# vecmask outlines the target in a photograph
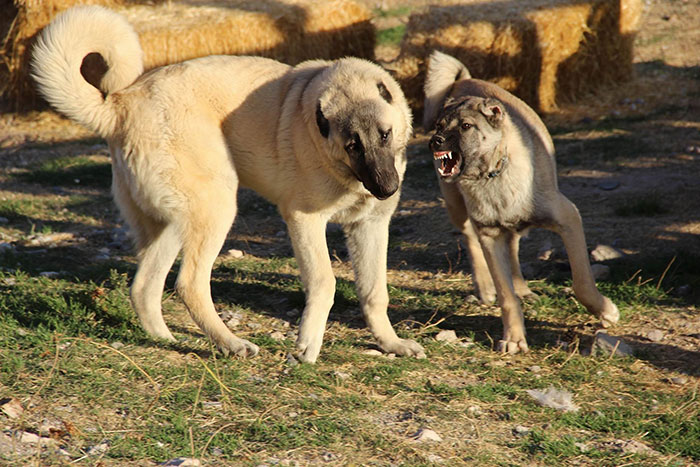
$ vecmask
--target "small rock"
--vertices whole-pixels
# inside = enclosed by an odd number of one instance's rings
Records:
[[[420,428],[412,437],[412,439],[417,442],[441,442],[442,438],[434,431],[430,429],[424,428]]]
[[[233,317],[227,321],[226,322],[226,326],[231,329],[233,329],[237,328],[240,324],[240,318],[236,317]]]
[[[0,224],[7,224],[9,221],[9,219],[5,217],[0,216]]]
[[[60,274],[60,273],[56,271],[43,271],[45,272],[41,272],[38,274],[42,277],[51,278],[55,278],[61,275]]]
[[[684,376],[676,376],[678,377],[674,377],[670,378],[670,382],[673,384],[678,385],[683,385],[687,383],[688,382],[688,378]]]
[[[334,370],[334,375],[341,380],[345,380],[349,378],[350,378],[351,375],[348,373],[337,370],[335,372]]]
[[[382,356],[382,352],[378,350],[374,349],[370,349],[363,351],[362,354],[370,356]]]
[[[6,415],[11,419],[19,418],[23,414],[24,410],[19,400],[12,398],[4,398],[0,400],[0,407],[2,411]]]
[[[261,328],[261,324],[260,323],[252,322],[248,322],[247,325],[247,327],[254,330],[257,329]]]
[[[219,401],[202,401],[202,408],[206,410],[206,409],[211,410],[221,410],[223,407],[223,403]]]
[[[442,342],[453,343],[457,341],[458,341],[457,335],[456,334],[454,330],[441,330],[435,337],[436,340]]]
[[[575,412],[579,410],[579,407],[572,402],[573,395],[569,392],[565,390],[560,390],[550,386],[546,391],[536,390],[537,389],[525,391],[541,405],[566,412]]]
[[[117,341],[115,341],[110,344],[110,345],[112,348],[117,349],[117,350],[122,348],[126,345],[121,342]]]
[[[291,317],[295,317],[299,316],[300,313],[298,309],[295,308],[286,312],[286,316]]]
[[[297,366],[299,363],[299,361],[290,353],[288,353],[286,358],[286,362],[288,366],[293,367]]]
[[[603,181],[598,184],[598,188],[605,191],[611,191],[619,187],[620,186],[620,182],[616,180],[607,180]]]
[[[610,276],[610,267],[606,265],[595,263],[597,264],[591,264],[591,269],[595,280],[607,280]]]
[[[530,433],[530,429],[524,426],[520,425],[516,425],[512,430],[513,434],[517,437],[522,437],[526,436]]]
[[[280,341],[285,339],[285,334],[279,331],[275,331],[270,334],[270,338],[274,339],[276,341]]]
[[[616,337],[611,336],[604,332],[598,331],[600,332],[596,332],[590,353],[592,355],[600,355],[607,356],[614,355],[623,357],[628,356],[632,356],[634,352],[632,348],[621,339]]]
[[[578,448],[581,453],[585,453],[589,451],[591,448],[587,444],[578,442],[575,442],[574,445]]]
[[[232,258],[236,258],[234,259],[240,258],[244,256],[244,252],[240,250],[236,249],[229,249],[226,254],[227,257]]]
[[[469,304],[478,304],[480,303],[480,299],[475,295],[473,294],[469,294],[471,295],[468,295],[465,301]]]
[[[529,367],[528,366],[528,370],[533,373],[538,373],[541,371],[541,367],[537,365],[533,365]]]
[[[653,342],[660,342],[664,337],[664,333],[660,330],[656,329],[656,330],[649,331],[647,334],[647,338]]]
[[[434,464],[440,464],[445,462],[445,459],[440,456],[436,454],[429,454],[427,457],[428,461]]]
[[[616,452],[620,452],[624,454],[639,454],[656,455],[660,454],[643,443],[633,440],[615,440],[613,441],[601,443],[601,446]]]
[[[109,447],[109,443],[105,441],[101,443],[90,447],[89,447],[87,451],[87,455],[90,456],[100,456],[104,454],[108,451]]]
[[[324,462],[332,462],[337,460],[338,459],[338,455],[335,454],[330,452],[326,452],[322,454],[322,458]]]
[[[467,413],[472,416],[477,417],[481,416],[483,413],[480,407],[478,406],[471,406],[467,408]]]
[[[198,467],[202,464],[198,459],[192,458],[179,457],[165,462],[159,465],[165,466],[172,467]]]
[[[601,262],[620,258],[624,256],[624,254],[610,245],[599,244],[591,251],[590,256],[592,261],[597,262]]]

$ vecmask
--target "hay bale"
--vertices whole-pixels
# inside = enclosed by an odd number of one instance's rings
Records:
[[[121,0],[15,0],[15,12],[1,13],[0,24],[11,23],[5,44],[0,50],[0,67],[0,80],[5,73],[8,77],[8,84],[5,89],[0,89],[0,98],[15,111],[36,108],[38,101],[29,78],[28,62],[30,46],[37,32],[59,12],[75,4],[89,3],[106,5],[125,15],[137,31],[144,51],[144,66],[148,69],[197,57],[214,54],[257,55],[273,58],[292,65],[308,59],[333,59],[351,55],[370,59],[374,58],[375,28],[370,22],[371,13],[366,7],[351,0],[262,0],[187,0],[138,3]]]
[[[484,3],[478,0],[468,0],[430,7],[410,17],[397,61],[391,65],[417,114],[422,110],[423,88],[427,56],[436,48],[456,57],[466,64],[473,77],[492,81],[517,95],[538,111],[545,113],[555,111],[560,103],[570,102],[606,85],[627,81],[632,77],[633,40],[642,16],[643,0],[527,0]]]

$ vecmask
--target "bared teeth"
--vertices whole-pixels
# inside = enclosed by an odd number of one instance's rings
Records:
[[[434,160],[440,160],[451,159],[452,155],[451,151],[442,151],[440,152],[434,152]]]

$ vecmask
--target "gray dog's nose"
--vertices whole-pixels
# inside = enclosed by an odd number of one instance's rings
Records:
[[[435,149],[440,148],[445,141],[444,137],[438,134],[436,134],[431,137],[430,142],[429,144],[431,148]]]

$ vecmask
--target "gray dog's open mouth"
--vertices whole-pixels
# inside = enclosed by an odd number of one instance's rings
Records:
[[[460,155],[451,151],[434,151],[434,160],[440,160],[440,165],[437,169],[440,176],[446,178],[454,176],[459,172],[461,159]]]

